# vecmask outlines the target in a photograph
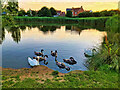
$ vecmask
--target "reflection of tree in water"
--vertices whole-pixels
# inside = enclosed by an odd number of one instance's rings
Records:
[[[66,26],[66,30],[71,30],[72,28],[72,26]]]
[[[18,27],[22,30],[20,31],[25,31],[26,30],[26,26],[20,26]]]
[[[29,31],[30,29],[31,31],[32,27],[31,25],[27,25]]]
[[[0,30],[0,44],[2,44],[2,43],[5,38],[5,30],[2,26],[2,30]]]
[[[37,26],[37,27],[39,30],[44,32],[45,35],[48,31],[49,31],[53,33],[56,29],[58,27],[56,26]]]
[[[19,42],[20,42],[21,37],[20,28],[18,27],[11,27],[9,30],[9,32],[11,32],[13,40],[18,43]]]
[[[36,28],[37,26],[36,25],[32,25],[32,28]]]
[[[69,30],[71,30],[71,34],[73,30],[74,31],[76,31],[80,36],[81,31],[85,29],[78,27],[80,26],[66,26],[66,31]]]
[[[5,38],[5,30],[6,29],[2,28],[2,42]]]

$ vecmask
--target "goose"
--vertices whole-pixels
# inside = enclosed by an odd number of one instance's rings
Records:
[[[93,57],[95,55],[96,49],[92,49],[92,55],[90,55],[86,53],[84,53],[84,56],[87,57]]]
[[[70,69],[70,68],[66,66],[65,65],[65,64],[57,61],[55,57],[56,65],[60,68],[65,68],[68,72]]]
[[[65,62],[69,64],[76,64],[77,63],[72,56],[71,58],[70,56],[70,59],[63,59],[64,61]]]
[[[57,50],[54,51],[56,52],[51,51],[51,55],[57,57]]]
[[[35,55],[39,56],[43,56],[43,51],[45,50],[41,49],[41,52],[38,52],[34,51]]]

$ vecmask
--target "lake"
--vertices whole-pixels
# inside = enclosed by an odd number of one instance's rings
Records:
[[[85,52],[90,49],[97,47],[100,47],[103,41],[104,36],[106,35],[106,32],[97,30],[98,29],[82,29],[78,26],[48,26],[38,25],[36,26],[27,26],[11,27],[13,28],[8,27],[4,29],[4,39],[2,43],[2,64],[3,68],[17,68],[15,69],[22,68],[31,68],[29,64],[28,65],[27,57],[34,57],[34,51],[39,51],[42,49],[44,49],[44,54],[49,56],[47,60],[49,64],[45,65],[42,60],[40,63],[40,65],[44,65],[51,69],[56,70],[60,72],[65,73],[75,70],[81,70],[83,71],[88,70],[86,66],[84,65],[87,59],[84,55],[84,51]],[[70,71],[65,70],[58,67],[55,62],[55,58],[51,56],[51,50],[56,50],[58,51],[58,55],[57,60],[60,62],[64,62],[65,65],[70,67]],[[71,65],[68,64],[63,61],[63,59],[67,58],[66,59],[71,57],[72,55],[77,62],[77,64]]]

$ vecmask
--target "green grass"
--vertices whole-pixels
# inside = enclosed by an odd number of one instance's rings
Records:
[[[120,32],[120,27],[119,29],[120,25],[120,16],[118,15],[116,15],[112,17],[106,21],[106,27],[108,31],[115,32]]]
[[[47,80],[43,80],[41,81],[45,83],[43,83],[37,82],[40,80],[38,79],[26,78],[22,81],[17,82],[9,81],[4,81],[3,84],[3,88],[118,88],[118,73],[113,71],[107,71],[102,69],[101,71],[86,71],[83,73],[78,73],[80,72],[74,73],[69,73],[62,77],[65,80],[61,82],[58,81],[62,79],[59,79],[55,78],[54,80],[46,79]]]
[[[107,19],[111,18],[109,17],[92,17],[80,18],[76,18],[62,17],[26,17],[16,16],[18,17],[14,17],[14,19],[17,23],[22,22],[31,22],[38,23],[36,22],[41,23],[45,23],[45,22],[49,23],[53,23],[68,24],[80,24],[78,25],[82,24],[89,25],[99,26],[102,25],[103,27]]]
[[[57,71],[53,71],[52,74],[53,76],[58,75],[59,72]]]

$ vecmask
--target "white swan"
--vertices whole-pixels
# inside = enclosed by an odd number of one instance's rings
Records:
[[[36,59],[32,59],[29,57],[28,56],[28,61],[31,66],[35,66],[40,65],[38,61]]]

